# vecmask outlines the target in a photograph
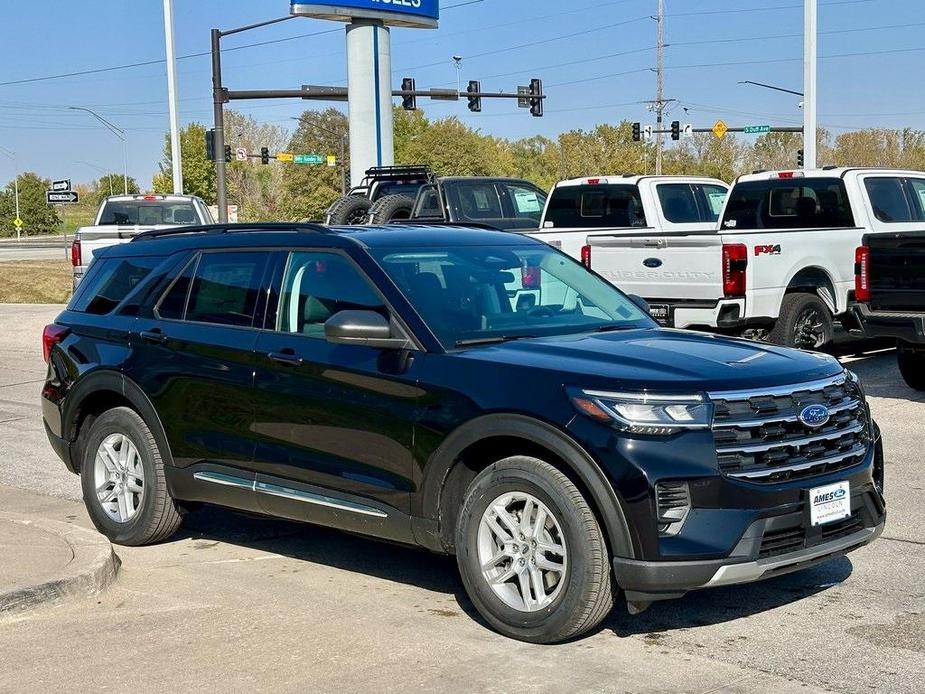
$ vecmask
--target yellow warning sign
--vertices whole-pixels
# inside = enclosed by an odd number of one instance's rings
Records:
[[[281,152],[276,155],[277,161],[284,162],[292,162],[294,159],[294,154],[286,152]]]
[[[712,129],[713,134],[719,139],[722,139],[728,131],[728,127],[723,120],[717,120]]]
[[[17,217],[13,222],[14,226],[18,229],[23,228],[21,227],[25,224],[21,218]]]

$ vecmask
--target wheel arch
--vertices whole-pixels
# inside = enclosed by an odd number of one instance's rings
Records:
[[[517,414],[491,414],[471,420],[451,433],[428,460],[419,494],[421,516],[435,522],[438,541],[446,551],[452,552],[456,518],[465,491],[472,479],[489,464],[512,455],[530,455],[543,459],[568,476],[584,495],[602,526],[612,555],[630,558],[635,556],[634,546],[624,511],[616,492],[599,465],[567,434],[544,422]]]
[[[833,316],[839,314],[838,297],[834,282],[828,271],[817,265],[812,265],[801,268],[793,274],[787,283],[784,295],[803,292],[814,293],[825,303]],[[781,306],[784,301],[781,297]],[[778,316],[781,307],[779,305]]]
[[[169,465],[173,465],[166,434],[160,419],[151,401],[140,387],[136,383],[119,372],[110,370],[98,370],[86,375],[70,392],[63,415],[64,438],[73,443],[71,457],[75,472],[79,473],[82,455],[81,442],[93,420],[107,410],[122,406],[132,409],[142,418],[154,436],[163,459]]]

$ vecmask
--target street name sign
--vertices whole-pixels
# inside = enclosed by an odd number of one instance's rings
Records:
[[[53,181],[51,185],[49,190],[57,192],[67,191],[71,190],[71,181],[68,179]]]
[[[319,165],[325,162],[325,158],[318,154],[298,154],[294,156],[294,164]]]
[[[743,132],[746,134],[755,134],[768,133],[772,130],[770,125],[748,125],[743,128]]]
[[[74,191],[63,191],[59,192],[53,191],[46,191],[46,200],[47,204],[54,204],[65,203],[67,204],[79,202],[79,194]]]

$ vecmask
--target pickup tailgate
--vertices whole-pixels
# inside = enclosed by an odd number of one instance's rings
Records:
[[[925,230],[895,234],[869,234],[864,237],[864,244],[870,248],[870,289],[871,293],[870,306],[873,311],[916,312],[925,312]]]
[[[722,238],[714,232],[703,233],[653,236],[624,235],[594,236],[588,238],[592,268],[626,293],[636,294],[650,301],[716,300],[723,297]]]
[[[106,225],[83,227],[78,230],[76,236],[81,245],[81,252],[84,265],[88,265],[92,261],[94,252],[110,246],[128,242],[141,232],[157,229],[164,229],[171,228],[176,225],[141,226],[137,225],[126,226]]]

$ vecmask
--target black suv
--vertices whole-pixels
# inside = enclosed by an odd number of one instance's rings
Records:
[[[331,526],[455,555],[468,594],[487,622],[505,634],[532,642],[560,642],[592,628],[606,616],[621,591],[632,613],[693,589],[751,581],[805,567],[858,548],[883,530],[882,449],[858,380],[832,357],[721,337],[658,328],[643,306],[562,253],[533,239],[505,232],[440,226],[329,227],[293,224],[215,226],[148,233],[99,253],[68,307],[43,334],[48,373],[42,396],[45,425],[55,451],[80,478],[88,511],[99,530],[118,543],[137,545],[165,540],[178,528],[183,511],[197,501]]]

